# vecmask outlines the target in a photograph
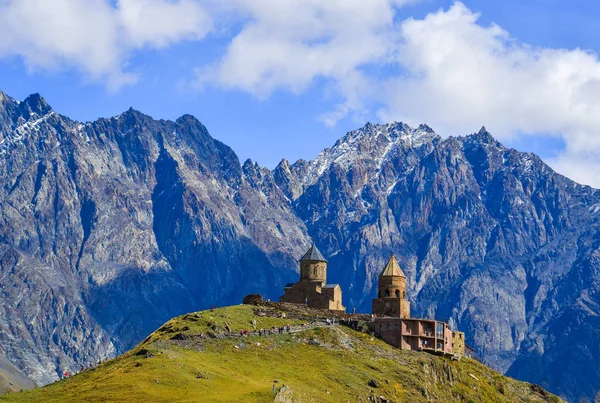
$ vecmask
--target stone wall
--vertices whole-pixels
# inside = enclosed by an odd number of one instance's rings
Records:
[[[320,281],[324,284],[326,283],[327,275],[327,262],[303,261],[300,264],[300,280],[308,279],[316,281]]]
[[[455,355],[456,354],[464,355],[465,353],[464,332],[456,331],[452,331],[452,351]]]
[[[329,299],[329,305],[328,309],[332,310],[341,311],[345,311],[345,307],[342,304],[342,291],[339,285],[334,286],[336,287],[330,288],[322,288],[322,294]]]
[[[404,299],[392,298],[378,298],[372,300],[372,313],[375,315],[380,315],[405,318],[410,318],[410,302]]]
[[[406,281],[404,277],[396,276],[380,276],[378,280],[378,298],[400,298],[405,299],[406,297],[405,293]]]
[[[305,279],[293,284],[291,288],[286,288],[284,295],[280,297],[280,301],[284,302],[300,304],[307,304],[310,308],[329,309],[339,311],[345,311],[345,308],[342,304],[342,291],[338,284],[333,288],[322,288],[320,283],[311,281]]]

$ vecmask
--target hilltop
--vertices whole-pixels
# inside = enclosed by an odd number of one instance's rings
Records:
[[[539,387],[503,376],[478,362],[464,357],[458,362],[424,353],[397,350],[368,334],[339,325],[326,325],[323,320],[332,314],[325,311],[311,310],[289,304],[263,304],[259,306],[241,305],[189,314],[170,320],[128,353],[71,377],[35,390],[0,396],[0,402],[41,402],[84,401],[89,403],[107,401],[148,402],[152,401],[257,402],[455,402],[563,402]],[[290,326],[290,332],[260,336],[255,333],[258,329]],[[247,337],[240,337],[239,332],[246,330],[252,333]]]

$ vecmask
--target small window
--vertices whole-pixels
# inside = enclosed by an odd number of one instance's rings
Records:
[[[385,297],[389,297],[390,295],[390,290],[388,289],[386,289],[385,293]]]
[[[400,296],[400,291],[398,290],[396,290],[395,293],[396,298],[399,298]]]
[[[386,331],[389,331],[387,332],[391,331],[391,323],[388,322],[386,326]]]

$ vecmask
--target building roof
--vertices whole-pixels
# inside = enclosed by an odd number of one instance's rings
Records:
[[[300,260],[301,261],[316,261],[323,262],[327,263],[327,261],[320,251],[319,251],[314,242],[313,243],[309,250],[304,254]]]
[[[381,272],[380,277],[383,276],[387,276],[389,277],[394,276],[405,277],[405,276],[397,262],[393,254],[392,254],[383,271]]]

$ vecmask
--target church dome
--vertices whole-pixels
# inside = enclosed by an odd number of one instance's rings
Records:
[[[300,260],[301,262],[304,261],[324,262],[327,263],[327,261],[323,255],[316,246],[314,242],[313,243],[309,250],[304,254]]]

